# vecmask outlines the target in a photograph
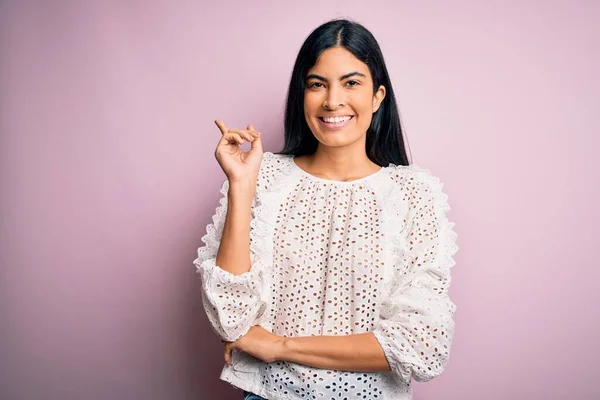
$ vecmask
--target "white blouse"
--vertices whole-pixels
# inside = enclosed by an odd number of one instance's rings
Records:
[[[453,257],[458,249],[453,224],[446,217],[449,206],[439,179],[417,165],[397,166],[393,164],[361,179],[345,182],[319,178],[308,173],[295,164],[293,157],[265,152],[258,176],[256,194],[252,202],[252,216],[250,236],[251,270],[236,276],[219,268],[215,262],[227,210],[228,180],[221,187],[222,198],[194,262],[201,276],[203,305],[213,328],[223,340],[234,341],[241,337],[254,325],[259,325],[277,335],[288,337],[326,335],[345,335],[372,332],[379,342],[392,369],[388,372],[356,372],[320,369],[283,361],[266,363],[241,352],[233,351],[232,366],[223,368],[220,379],[270,400],[323,399],[412,399],[411,379],[427,381],[440,374],[448,360],[454,327],[453,317],[456,307],[448,295]]]

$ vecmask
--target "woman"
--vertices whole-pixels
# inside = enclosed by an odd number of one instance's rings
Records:
[[[438,178],[415,165],[408,165],[397,108],[391,84],[379,46],[371,33],[358,23],[334,19],[311,32],[300,51],[294,67],[289,88],[285,119],[285,146],[281,153],[262,152],[261,135],[250,125],[245,130],[229,129],[221,120],[216,122],[223,135],[214,154],[227,177],[221,189],[223,197],[204,238],[195,263],[202,278],[204,307],[215,332],[225,341],[225,365],[220,378],[244,390],[245,399],[411,399],[411,380],[428,381],[441,373],[449,358],[456,308],[447,295],[454,255],[458,249],[452,223],[447,221],[448,202]],[[248,140],[252,147],[246,154],[239,146]]]

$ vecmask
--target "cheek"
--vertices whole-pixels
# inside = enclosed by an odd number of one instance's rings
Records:
[[[372,118],[370,114],[363,114],[357,119],[356,123],[356,127],[357,135],[361,135],[365,134],[368,130],[371,124]]]
[[[371,123],[373,111],[373,105],[371,99],[364,99],[357,105],[356,110],[359,116],[358,122],[361,126],[365,125],[368,127]]]
[[[314,111],[319,108],[320,104],[320,100],[318,96],[314,93],[310,92],[306,93],[305,92],[304,101],[304,107],[306,111]]]

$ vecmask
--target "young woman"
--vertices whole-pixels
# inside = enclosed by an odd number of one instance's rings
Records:
[[[227,177],[221,189],[222,197],[195,262],[202,279],[204,308],[214,329],[225,344],[222,379],[243,390],[246,399],[290,400],[301,399],[411,399],[411,379],[424,382],[439,375],[448,361],[454,326],[453,317],[456,307],[448,296],[453,257],[458,249],[453,224],[445,217],[449,207],[440,180],[428,171],[408,162],[396,102],[381,50],[371,33],[358,23],[334,19],[309,34],[298,55],[289,87],[285,118],[285,147],[280,153],[262,152],[261,135],[250,125],[245,129],[229,129],[221,120],[216,122],[223,135],[214,154]],[[244,153],[239,146],[250,141],[251,149]]]

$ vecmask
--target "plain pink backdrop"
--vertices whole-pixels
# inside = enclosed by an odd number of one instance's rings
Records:
[[[397,95],[414,162],[441,177],[452,208],[450,219],[456,223],[459,247],[451,292],[457,307],[457,325],[450,363],[441,377],[415,388],[415,400],[600,399],[597,364],[600,358],[599,229],[600,174],[597,155],[600,146],[599,1],[388,1],[202,2],[166,1],[3,1],[0,10],[0,399],[239,399],[240,392],[219,381],[222,345],[211,331],[201,306],[199,281],[191,262],[219,198],[218,189],[224,177],[212,154],[220,134],[212,120],[221,118],[234,128],[252,124],[264,134],[265,150],[278,151],[281,145],[283,105],[290,73],[299,47],[311,30],[332,17],[349,17],[366,25],[380,42]]]

